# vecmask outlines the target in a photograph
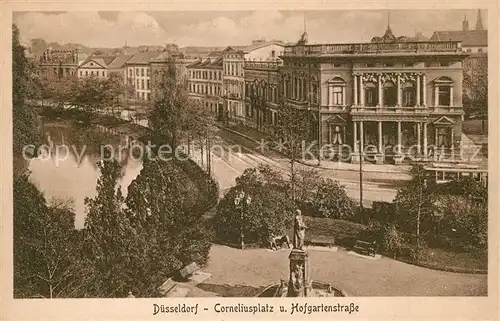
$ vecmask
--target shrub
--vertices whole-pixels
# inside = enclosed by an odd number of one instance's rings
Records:
[[[316,192],[313,196],[312,200],[305,205],[312,211],[311,215],[316,216],[340,219],[351,219],[355,214],[355,207],[353,201],[348,197],[344,186],[340,185],[337,181],[330,179],[322,179],[317,183]]]

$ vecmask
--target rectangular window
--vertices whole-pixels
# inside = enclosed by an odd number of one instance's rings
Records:
[[[341,65],[340,63],[339,63],[334,63],[333,66],[337,68],[342,66]]]
[[[81,70],[80,72],[80,76],[83,76],[83,72]]]
[[[88,71],[85,71],[85,76],[88,76]]]
[[[366,63],[366,67],[370,68],[375,67],[375,64],[371,63],[368,63],[367,65]]]
[[[412,63],[406,63],[405,62],[404,67],[414,67],[414,64]]]
[[[450,66],[450,62],[446,61],[441,61],[439,64],[440,67],[448,67]]]
[[[147,93],[147,99],[149,102],[150,98],[150,93]]]
[[[274,58],[275,58],[275,50],[272,50],[271,53],[271,57]]]
[[[482,48],[478,48],[478,53],[482,53],[483,51],[483,49]]]
[[[467,53],[471,53],[472,52],[471,48],[467,48],[466,51]]]
[[[141,80],[141,89],[144,89],[144,80]]]
[[[148,67],[146,70],[146,74],[149,78],[150,74],[150,71]],[[148,98],[148,100],[149,100],[149,99]]]
[[[342,87],[333,87],[333,91],[332,89],[333,95],[333,105],[343,105]]]
[[[136,76],[139,76],[139,69],[138,68],[134,69],[136,70]]]
[[[150,81],[148,78],[147,83],[147,88],[149,91],[150,87]]]
[[[144,68],[141,68],[141,76],[144,77]]]
[[[138,90],[140,86],[140,83],[138,79],[136,82],[137,86],[136,87]]]
[[[442,86],[438,87],[439,100],[438,103],[439,106],[450,106],[450,87],[448,86]]]

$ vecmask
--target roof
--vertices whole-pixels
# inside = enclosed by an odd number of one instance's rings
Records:
[[[435,31],[431,37],[431,41],[461,41],[463,46],[487,46],[488,44],[487,34],[487,30],[471,30],[467,31]]]
[[[125,64],[133,55],[129,54],[122,54],[118,56],[108,65],[108,68],[113,69],[115,69],[122,68]]]
[[[276,45],[283,46],[285,45],[281,42],[277,41],[266,41],[262,42],[255,42],[250,45],[242,48],[240,49],[247,53],[251,51],[265,47],[271,45]],[[235,48],[236,50],[236,47],[232,47]]]
[[[115,56],[109,56],[97,55],[93,55],[95,56],[90,56],[85,59],[80,65],[83,65],[91,61],[93,61],[100,65],[100,66],[104,68],[108,68],[108,65],[117,57]]]
[[[126,63],[127,64],[147,64],[153,59],[161,55],[163,53],[159,51],[145,51],[143,52],[138,52],[133,55]]]
[[[221,69],[222,67],[222,58],[218,58],[214,60],[209,59],[203,60],[199,60],[186,66],[186,68],[206,69]]]

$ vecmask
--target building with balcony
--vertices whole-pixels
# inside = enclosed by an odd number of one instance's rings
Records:
[[[402,37],[394,37],[389,25],[383,37],[376,37],[369,43],[307,45],[303,43],[285,47],[281,72],[282,92],[287,102],[312,114],[312,119],[317,119],[314,129],[318,133],[315,138],[322,147],[321,157],[335,160],[348,154],[352,162],[359,162],[359,148],[376,163],[393,162],[398,164],[407,158],[414,157],[422,159],[442,157],[454,152],[461,142],[462,122],[462,62],[469,55],[464,52],[459,41],[442,41],[412,42]]]

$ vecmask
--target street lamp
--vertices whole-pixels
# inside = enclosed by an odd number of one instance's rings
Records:
[[[246,209],[246,205],[250,205],[251,201],[251,197],[243,191],[240,191],[236,196],[234,202],[235,206],[240,210],[240,235],[241,249],[245,248],[244,247],[244,243],[243,224],[243,214]],[[239,205],[242,204],[242,206]]]

